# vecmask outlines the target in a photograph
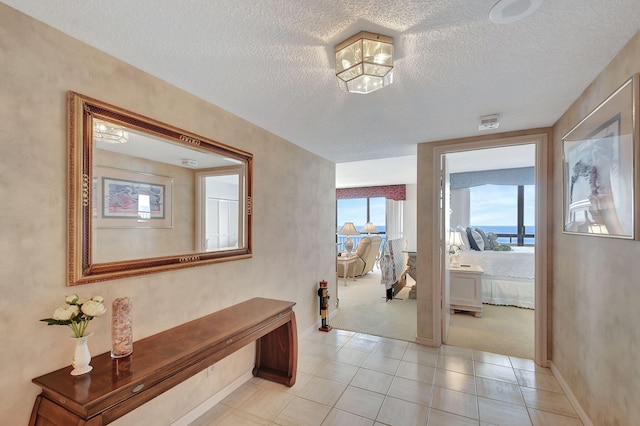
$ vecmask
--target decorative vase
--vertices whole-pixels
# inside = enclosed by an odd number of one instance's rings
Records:
[[[93,333],[89,334],[78,338],[74,337],[71,338],[76,342],[74,356],[72,362],[72,366],[75,368],[71,371],[71,375],[80,375],[85,374],[92,370],[93,367],[89,365],[91,359],[91,355],[88,346],[88,339]]]
[[[112,341],[111,358],[120,358],[128,356],[133,352],[132,317],[132,299],[127,297],[113,299],[112,308],[112,333],[111,337]]]

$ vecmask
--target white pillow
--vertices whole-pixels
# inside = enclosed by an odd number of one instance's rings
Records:
[[[462,240],[463,244],[460,248],[460,250],[470,250],[471,246],[469,242],[468,236],[465,228],[459,225],[454,229],[460,233]]]

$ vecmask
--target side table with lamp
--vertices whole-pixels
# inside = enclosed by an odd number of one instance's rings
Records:
[[[351,241],[351,236],[360,235],[360,231],[359,233],[352,222],[345,222],[344,224],[338,233],[338,235],[346,235],[347,239],[344,244],[344,247],[348,255],[351,255],[353,248],[354,244],[352,240]]]
[[[354,245],[351,239],[351,235],[360,235],[353,222],[345,222],[337,234],[347,236],[344,246],[346,253],[342,253],[338,252],[337,259],[337,265],[343,264],[344,272],[345,287],[347,284],[347,280],[350,270],[354,281],[355,281],[354,271],[357,260],[357,256],[351,253]],[[336,268],[336,307],[339,307],[338,282],[338,277],[337,266]],[[338,247],[339,243],[335,246]]]

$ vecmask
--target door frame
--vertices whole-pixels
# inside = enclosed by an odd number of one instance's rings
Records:
[[[551,128],[525,131],[443,141],[426,144],[432,149],[430,177],[431,187],[429,192],[431,199],[424,200],[430,205],[431,229],[429,233],[433,236],[440,235],[441,222],[439,217],[440,171],[440,160],[442,155],[462,151],[527,144],[534,144],[536,148],[535,171],[536,197],[535,222],[536,232],[535,267],[535,330],[534,335],[535,363],[542,366],[548,366],[550,357],[548,339],[548,311],[547,294],[550,270],[549,266],[550,252],[549,241],[551,201],[548,196],[552,193],[548,185],[552,182],[548,143],[551,138]],[[431,238],[431,248],[425,247],[426,251],[434,254],[433,258],[418,256],[418,274],[424,279],[420,282],[430,281],[433,285],[420,285],[418,292],[418,299],[421,295],[420,288],[428,291],[431,286],[431,294],[422,294],[424,303],[418,302],[418,306],[423,306],[432,312],[431,330],[421,329],[419,322],[416,342],[438,347],[443,344],[442,327],[443,306],[442,293],[442,266],[438,255],[440,242],[438,238]],[[420,336],[421,332],[431,332],[432,338]],[[420,269],[431,272],[420,274]],[[423,317],[419,313],[418,322]],[[427,307],[430,298],[432,305]]]

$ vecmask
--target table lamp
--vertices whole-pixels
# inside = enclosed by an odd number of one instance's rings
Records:
[[[365,233],[369,236],[372,234],[378,234],[379,232],[372,222],[367,222],[360,232],[364,234]]]
[[[450,247],[449,251],[450,255],[450,262],[452,266],[459,266],[458,258],[459,254],[459,248],[463,245],[462,238],[460,231],[455,230],[450,233]]]
[[[361,235],[356,229],[352,222],[345,222],[344,224],[338,233],[338,235],[346,235],[347,239],[344,244],[345,249],[347,250],[347,254],[350,255],[353,248],[353,242],[351,239],[351,235]]]

